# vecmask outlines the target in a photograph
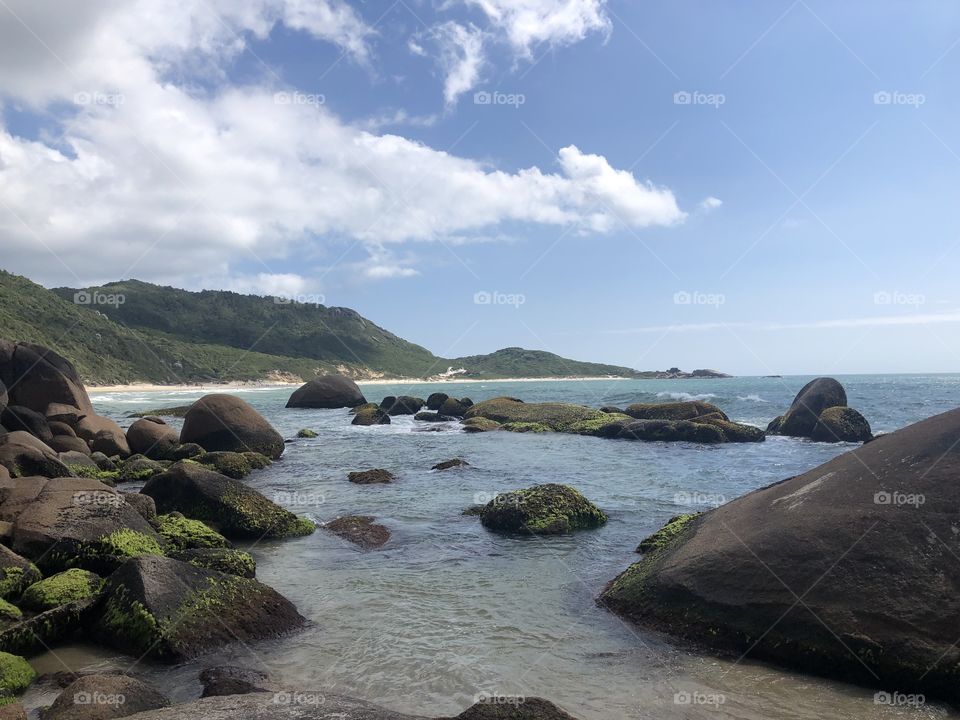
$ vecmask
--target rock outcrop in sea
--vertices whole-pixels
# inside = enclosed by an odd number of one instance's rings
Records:
[[[722,650],[764,659],[809,672],[880,687],[888,691],[924,693],[956,700],[960,697],[960,656],[955,619],[960,613],[960,564],[957,560],[957,509],[960,504],[960,412],[958,408],[876,439],[803,474],[753,492],[706,513],[673,519],[670,531],[646,547],[646,555],[609,584],[599,600],[618,614],[643,624]],[[836,395],[823,399],[831,407],[840,398]]]
[[[367,402],[357,384],[350,378],[340,375],[324,375],[313,378],[295,391],[289,398],[286,407],[291,408],[318,408],[323,409],[350,408],[362,405]]]
[[[822,377],[811,381],[802,388],[785,414],[774,419],[767,428],[768,434],[807,438],[822,442],[865,442],[874,438],[868,421],[857,411],[847,406],[847,395],[842,385],[834,378]]]

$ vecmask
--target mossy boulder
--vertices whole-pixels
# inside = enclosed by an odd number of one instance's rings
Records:
[[[598,410],[583,406],[565,403],[525,403],[512,398],[501,397],[477,403],[468,408],[463,416],[467,419],[481,417],[506,425],[514,423],[531,423],[541,425],[555,431],[566,432],[572,426],[582,421],[595,419],[605,415]]]
[[[311,534],[316,526],[307,519],[298,517],[239,481],[190,462],[182,462],[174,465],[162,474],[154,477],[140,491],[153,498],[159,513],[182,512],[186,517],[212,523],[228,538],[259,539],[266,537],[283,537]]]
[[[150,685],[124,674],[94,674],[82,676],[66,687],[49,708],[44,711],[43,720],[110,720],[170,706],[170,700]],[[90,702],[98,698],[101,702]]]
[[[22,657],[5,652],[0,652],[0,705],[24,692],[36,678],[36,673],[27,661]]]
[[[194,461],[219,473],[235,479],[240,479],[248,475],[253,469],[244,454],[233,452],[210,452],[194,457]]]
[[[358,484],[385,484],[390,483],[395,479],[393,474],[388,470],[380,468],[351,472],[348,475],[348,480],[353,483]]]
[[[676,538],[686,527],[690,521],[702,513],[688,513],[672,517],[661,529],[641,541],[636,550],[639,553],[645,553],[664,548]]]
[[[284,450],[283,438],[260,413],[239,397],[225,394],[209,394],[197,400],[186,414],[179,438],[181,443],[196,443],[209,452],[220,451],[240,452],[249,451],[259,452],[273,459],[278,459]]]
[[[303,625],[305,621],[292,604],[272,589],[254,580],[201,568],[189,563],[169,558],[150,557],[130,560],[118,569],[106,582],[99,617],[91,629],[91,635],[97,641],[138,657],[145,656],[159,661],[180,662],[234,642],[244,643],[285,634]]]
[[[836,406],[825,409],[821,412],[811,434],[811,439],[820,442],[865,442],[871,440],[873,436],[869,422],[858,411],[849,407]]]
[[[604,413],[597,417],[586,420],[578,421],[569,427],[568,432],[598,437],[616,437],[625,425],[633,421],[632,417],[622,413],[611,413],[600,411]]]
[[[273,461],[268,457],[260,453],[251,451],[247,451],[242,453],[241,453],[248,463],[252,470],[256,470],[263,469],[272,465]]]
[[[303,439],[312,439],[318,437],[318,433],[314,430],[307,428],[303,428],[297,432],[296,437]]]
[[[0,545],[0,598],[8,599],[17,597],[28,587],[41,579],[41,574],[34,564],[3,545]]]
[[[501,429],[501,424],[493,420],[481,417],[476,417],[462,420],[462,426],[464,431],[470,433],[488,432]]]
[[[323,375],[312,379],[292,393],[286,405],[287,408],[312,408],[325,409],[350,408],[365,404],[366,400],[357,384],[350,378],[340,375]]]
[[[960,408],[882,436],[805,473],[759,489],[689,520],[615,579],[603,592],[600,602],[626,618],[716,649],[842,680],[951,700],[960,701],[960,653],[954,645],[960,598],[952,589],[960,586],[960,565],[954,556],[960,472]]]
[[[336,535],[365,549],[371,549],[383,546],[390,539],[390,532],[385,526],[378,524],[372,516],[344,516],[327,523],[322,527]]]
[[[46,652],[62,643],[72,641],[90,625],[98,600],[95,596],[69,602],[31,617],[0,631],[0,651],[27,656],[32,656]]]
[[[390,417],[388,413],[378,406],[361,408],[355,415],[351,424],[355,425],[366,426],[389,424],[391,423]]]
[[[206,548],[224,548],[229,546],[229,541],[219,533],[212,529],[202,521],[187,518],[179,513],[169,513],[157,516],[154,524],[160,536],[166,541],[171,552],[189,549]]]
[[[787,412],[783,415],[776,432],[779,434],[796,437],[810,437],[821,413],[828,408],[847,405],[847,396],[842,384],[833,378],[821,377],[808,382],[798,393]]]
[[[164,471],[165,467],[157,461],[148,458],[144,456],[132,456],[123,462],[116,482],[144,482],[155,475]]]
[[[762,429],[751,425],[729,421],[715,416],[696,417],[695,424],[707,424],[719,428],[722,432],[727,442],[763,442],[766,438],[766,434]]]
[[[628,440],[675,442],[681,441],[710,444],[714,444],[727,442],[727,437],[720,428],[710,424],[698,423],[685,420],[676,421],[653,419],[647,420],[635,420],[624,425],[617,437]]]
[[[519,433],[542,433],[555,432],[552,427],[543,423],[535,422],[509,422],[501,425],[500,429],[505,431]]]
[[[23,617],[22,611],[17,607],[8,601],[0,598],[0,626],[7,627],[11,623],[19,622]]]
[[[12,507],[13,519],[12,550],[27,558],[32,558],[42,571],[53,573],[73,567],[80,567],[102,575],[108,574],[127,558],[143,554],[162,554],[157,534],[145,519],[115,491],[96,481],[77,478],[59,478],[44,481],[38,488],[35,483],[30,491],[33,500]],[[9,500],[1,506],[6,512]]]
[[[638,403],[629,405],[623,412],[636,419],[643,420],[666,420],[670,421],[693,420],[701,416],[710,415],[715,415],[724,420],[728,419],[721,409],[715,405],[701,401],[679,401],[675,402],[653,403]]]
[[[215,547],[213,548],[197,548],[171,552],[171,556],[198,567],[248,578],[256,577],[256,563],[252,555],[245,551],[227,547]]]
[[[500,494],[488,503],[480,513],[481,523],[487,528],[498,532],[536,535],[547,534],[557,534],[598,527],[607,521],[606,515],[578,491],[568,486],[557,484],[545,484],[526,489]]]
[[[204,454],[206,452],[198,443],[183,443],[173,451],[170,459],[173,461],[177,461],[191,459]]]
[[[55,608],[73,601],[94,597],[99,594],[103,584],[103,579],[94,573],[78,568],[72,568],[44,579],[32,585],[25,590],[20,602],[24,608],[37,612],[41,612]]]

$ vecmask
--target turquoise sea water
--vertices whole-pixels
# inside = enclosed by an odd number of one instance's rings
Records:
[[[305,426],[319,431],[319,438],[290,442],[282,461],[247,478],[251,486],[321,523],[342,514],[370,514],[393,532],[384,549],[367,553],[321,530],[306,539],[253,544],[259,578],[290,598],[312,623],[304,632],[284,639],[231,648],[199,662],[173,668],[134,667],[180,700],[198,694],[198,669],[223,660],[260,667],[298,688],[360,696],[399,711],[428,715],[455,714],[473,702],[476,695],[546,696],[585,720],[616,718],[854,718],[949,717],[948,709],[932,704],[916,709],[875,704],[873,690],[839,684],[751,662],[718,659],[622,621],[593,603],[603,586],[636,559],[635,545],[676,513],[705,508],[807,470],[851,448],[777,437],[758,444],[707,446],[616,441],[566,435],[464,434],[455,423],[438,432],[419,432],[411,417],[394,418],[392,426],[352,427],[347,410],[288,410],[283,407],[292,388],[253,388],[234,391],[260,410],[286,438]],[[807,377],[705,380],[581,381],[364,386],[369,401],[399,394],[427,395],[438,390],[476,401],[507,394],[529,401],[561,401],[600,405],[698,398],[718,404],[735,420],[763,426],[786,409]],[[573,484],[608,513],[611,522],[599,530],[563,537],[525,539],[495,536],[461,510],[499,492],[546,482]],[[876,432],[886,432],[960,405],[960,375],[841,376],[851,404],[868,418]],[[129,411],[190,402],[205,393],[199,390],[173,393],[92,393],[96,409],[129,425]],[[41,660],[50,669],[98,662],[127,668],[132,661],[83,648],[67,648]],[[356,486],[346,481],[348,471],[377,467],[389,468],[399,479],[387,486]],[[464,471],[431,472],[433,463],[461,456],[472,465]],[[684,693],[696,693],[715,704],[683,704]]]

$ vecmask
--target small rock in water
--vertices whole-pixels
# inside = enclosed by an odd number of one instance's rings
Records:
[[[345,516],[329,522],[324,527],[340,537],[356,544],[365,549],[371,549],[379,547],[386,543],[390,537],[390,531],[382,525],[375,523],[373,516]]]
[[[430,469],[435,470],[444,470],[459,467],[465,467],[469,466],[469,463],[462,459],[457,458],[441,462],[435,465]]]
[[[358,484],[382,484],[391,483],[394,479],[394,475],[387,470],[380,468],[368,470],[352,472],[348,474],[348,480],[353,483]]]

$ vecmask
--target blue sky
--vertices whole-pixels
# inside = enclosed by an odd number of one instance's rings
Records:
[[[451,0],[442,3],[267,0],[111,3],[57,12],[26,0],[0,8],[0,236],[7,268],[48,285],[82,285],[129,277],[186,287],[288,294],[354,308],[383,326],[444,356],[468,355],[516,345],[646,369],[712,367],[740,374],[954,371],[960,360],[960,297],[955,280],[960,250],[956,204],[960,159],[956,78],[960,69],[960,7],[951,2],[688,1],[640,3],[623,0]]]

